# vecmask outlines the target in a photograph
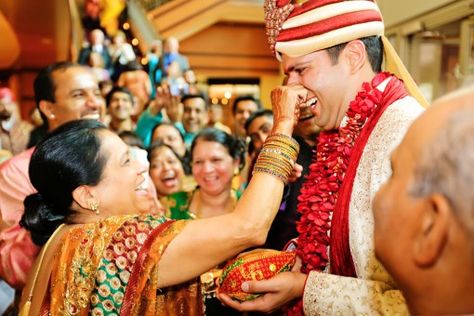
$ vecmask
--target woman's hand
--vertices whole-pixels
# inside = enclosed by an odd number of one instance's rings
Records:
[[[285,134],[291,136],[294,126],[298,123],[300,109],[299,108],[299,104],[306,100],[308,92],[302,85],[293,85],[291,86],[279,86],[271,91],[271,99],[274,118],[274,126],[272,132]]]

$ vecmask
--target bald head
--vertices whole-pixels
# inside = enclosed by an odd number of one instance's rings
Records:
[[[418,119],[410,130],[408,135],[417,139],[417,146],[422,149],[417,163],[415,167],[413,184],[409,191],[416,196],[424,196],[435,193],[443,194],[452,205],[454,211],[467,230],[474,236],[474,194],[472,190],[474,183],[474,173],[472,169],[474,165],[474,92],[471,88],[451,94],[437,101]]]
[[[401,143],[391,156],[392,174],[386,183],[380,188],[373,202],[375,251],[378,258],[393,277],[402,291],[413,314],[474,314],[474,302],[471,297],[474,290],[474,211],[474,173],[472,169],[474,165],[474,93],[473,89],[457,92],[437,101],[423,114],[412,125]]]

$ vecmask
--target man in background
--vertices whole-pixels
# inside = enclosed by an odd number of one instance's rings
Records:
[[[262,108],[260,101],[251,96],[238,96],[234,101],[232,107],[232,111],[234,122],[234,135],[241,138],[246,138],[245,123],[251,114]]]
[[[186,146],[190,147],[195,136],[201,129],[205,127],[208,121],[207,103],[203,95],[199,94],[192,95],[185,95],[181,98],[181,102],[183,105],[183,112],[182,121],[185,132],[184,137]]]
[[[133,131],[135,128],[135,124],[132,119],[134,100],[132,93],[128,89],[124,87],[114,87],[109,93],[106,97],[106,101],[108,112],[110,116],[109,129],[114,132],[118,134],[124,131]]]

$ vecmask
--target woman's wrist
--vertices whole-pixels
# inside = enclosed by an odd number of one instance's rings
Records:
[[[283,134],[291,137],[293,132],[294,126],[294,122],[293,122],[289,120],[285,120],[287,121],[283,121],[275,122],[274,126],[273,126],[271,134]]]

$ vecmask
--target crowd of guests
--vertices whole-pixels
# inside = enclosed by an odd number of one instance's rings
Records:
[[[292,28],[281,28],[284,40],[273,38],[272,48],[282,62],[287,80],[271,92],[272,110],[265,109],[253,96],[240,96],[232,102],[233,127],[222,125],[222,107],[211,105],[203,93],[180,74],[189,67],[174,38],[166,41],[163,55],[158,41],[149,53],[151,72],[120,70],[121,57],[130,68],[129,52],[117,38],[113,54],[104,44],[104,34],[95,28],[91,33],[91,43],[80,52],[80,63],[59,62],[43,68],[34,81],[35,101],[44,123],[33,149],[16,148],[12,131],[28,135],[33,127],[21,121],[13,94],[7,89],[0,89],[0,117],[2,121],[2,146],[7,146],[0,167],[0,277],[21,293],[14,304],[23,314],[66,313],[76,314],[177,315],[230,315],[256,311],[288,315],[377,314],[466,314],[474,312],[472,285],[474,256],[472,187],[473,107],[470,89],[441,99],[424,112],[423,101],[406,71],[397,75],[382,71],[383,53],[388,59],[390,46],[378,27],[382,20],[378,8],[372,1],[355,1],[352,6],[329,5],[315,8],[310,0],[291,18]],[[259,246],[296,252],[298,259],[293,269],[266,280],[243,282],[242,291],[263,294],[252,301],[238,302],[214,289],[219,268],[226,259]],[[352,23],[364,32],[356,34],[334,22],[326,34],[305,26],[310,11],[325,9],[353,13]],[[303,27],[312,44],[301,44],[301,34],[292,34],[294,28]],[[281,11],[277,3],[265,7],[269,17]],[[89,65],[89,61],[106,52],[111,59]],[[102,76],[108,74],[112,81],[108,90]],[[361,8],[372,13],[358,20]],[[275,19],[269,19],[267,26],[274,33]],[[365,24],[367,18],[375,18],[369,27]]]

